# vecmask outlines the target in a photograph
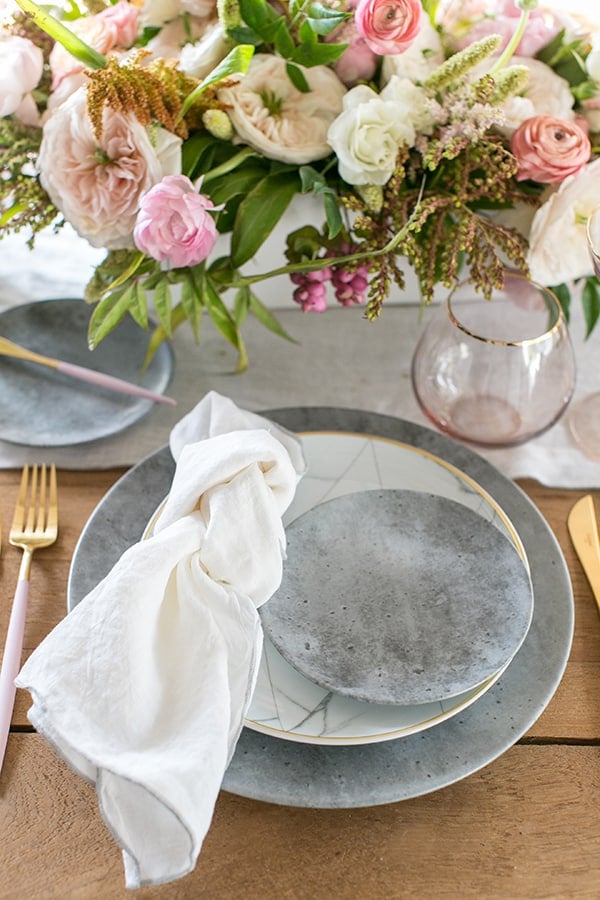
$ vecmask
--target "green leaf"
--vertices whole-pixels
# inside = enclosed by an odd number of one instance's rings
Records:
[[[206,160],[209,154],[214,155],[216,139],[211,135],[205,132],[197,132],[191,136],[183,143],[182,150],[182,172],[188,176],[191,180],[194,180],[211,166],[212,162]]]
[[[262,304],[253,292],[249,290],[249,307],[251,312],[259,321],[265,327],[272,332],[293,343],[298,343],[295,339],[290,336],[270,310]]]
[[[289,60],[307,68],[317,65],[328,65],[340,58],[347,48],[348,44],[331,44],[321,43],[309,44],[303,43],[296,48]]]
[[[569,288],[566,284],[561,284],[549,288],[557,297],[562,308],[566,320],[568,323],[570,316],[571,296]]]
[[[207,192],[215,205],[227,204],[232,198],[240,194],[246,194],[255,187],[261,179],[265,177],[265,168],[259,165],[250,165],[209,182],[210,186]]]
[[[249,66],[254,53],[254,46],[241,44],[234,47],[227,55],[186,98],[182,106],[179,118],[183,118],[193,104],[209,86],[213,85],[226,78],[239,74],[245,74]]]
[[[236,293],[234,300],[233,314],[235,321],[239,327],[242,325],[246,318],[250,307],[250,298],[251,292],[249,287],[245,285],[240,288]]]
[[[256,33],[253,29],[240,25],[227,30],[227,36],[233,40],[237,44],[252,44],[256,46],[260,45],[263,41],[260,35]]]
[[[197,281],[193,270],[190,269],[182,283],[181,298],[183,309],[192,328],[196,341],[199,340],[203,303],[202,288],[202,270]]]
[[[133,299],[131,295],[132,291],[131,287],[125,290],[114,292],[99,301],[92,313],[89,324],[87,337],[89,349],[93,349],[120,323],[127,313]]]
[[[290,34],[286,20],[282,16],[270,31],[272,31],[272,42],[278,54],[284,58],[288,58],[294,52],[295,44]]]
[[[19,6],[33,21],[37,26],[65,48],[70,54],[90,69],[103,69],[106,65],[106,58],[83,41],[68,28],[31,0],[17,0]]]
[[[129,313],[137,324],[144,330],[148,330],[148,314],[146,293],[141,283],[138,281],[132,285],[132,300],[129,309]]]
[[[342,230],[344,225],[335,194],[327,192],[324,196],[324,204],[329,238],[334,239]]]
[[[302,70],[298,66],[288,62],[286,65],[286,72],[291,82],[297,90],[303,93],[309,93],[311,89]]]
[[[237,371],[241,372],[247,368],[248,360],[244,343],[241,334],[235,321],[216,290],[210,279],[204,275],[204,291],[206,299],[206,306],[211,319],[216,327],[221,333],[238,351]]]
[[[182,304],[178,304],[173,310],[170,318],[169,331],[162,324],[156,327],[152,334],[146,353],[142,367],[142,371],[145,371],[151,362],[157,350],[168,338],[170,334],[184,322],[186,321],[186,316]]]
[[[251,259],[263,244],[287,208],[293,197],[298,191],[300,186],[297,177],[286,174],[264,177],[240,204],[232,233],[231,250],[233,266],[237,267]]]
[[[586,339],[590,336],[596,325],[600,316],[600,286],[598,280],[594,277],[588,277],[585,282],[582,293],[582,302],[586,324]]]
[[[167,336],[171,338],[173,333],[171,321],[172,309],[171,294],[170,287],[166,279],[162,279],[157,284],[154,290],[154,305],[160,322],[164,329]]]
[[[240,13],[245,24],[262,37],[264,37],[264,30],[280,17],[273,7],[263,0],[239,0]]]
[[[307,20],[313,31],[322,36],[330,34],[333,30],[344,22],[348,15],[342,11],[338,11],[334,9],[317,2],[309,4],[307,12]]]

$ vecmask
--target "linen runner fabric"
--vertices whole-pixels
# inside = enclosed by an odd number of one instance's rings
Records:
[[[281,580],[286,535],[281,520],[305,467],[299,440],[257,415],[242,411],[226,398],[212,392],[173,430],[172,443],[177,465],[170,492],[150,538],[131,547],[98,586],[51,632],[23,666],[16,683],[34,696],[29,719],[77,773],[95,785],[102,815],[123,851],[127,887],[161,883],[184,875],[193,868],[209,825],[223,775],[235,748],[255,682],[262,646],[262,633],[257,608],[271,597]]]

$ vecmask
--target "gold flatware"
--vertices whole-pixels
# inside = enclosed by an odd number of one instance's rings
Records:
[[[575,503],[570,512],[567,521],[568,529],[574,546],[591,587],[596,602],[600,612],[600,544],[598,527],[592,495],[586,495]]]
[[[58,518],[56,469],[53,464],[48,471],[44,464],[39,470],[37,465],[31,466],[31,479],[29,475],[30,467],[26,465],[23,470],[14,516],[9,535],[9,542],[23,551],[17,586],[11,612],[0,673],[0,771],[3,763],[16,691],[14,680],[20,668],[29,590],[29,581],[32,556],[35,550],[50,546],[56,541],[58,532]]]
[[[62,373],[80,380],[120,392],[152,400],[156,402],[172,405],[176,405],[176,401],[171,398],[107,374],[71,363],[46,356],[27,349],[11,341],[4,337],[0,336],[0,355],[16,358],[39,364],[56,370]]]

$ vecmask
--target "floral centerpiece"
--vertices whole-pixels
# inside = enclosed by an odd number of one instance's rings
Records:
[[[240,327],[249,312],[275,332],[287,336],[254,287],[263,280],[287,272],[292,280],[290,295],[303,310],[321,312],[333,297],[344,306],[363,304],[367,320],[378,319],[392,284],[404,289],[407,266],[415,270],[423,303],[431,302],[436,285],[452,286],[465,270],[475,289],[488,297],[508,265],[555,289],[568,312],[571,283],[583,280],[582,298],[589,333],[600,314],[600,291],[585,247],[585,222],[591,207],[600,204],[600,162],[596,145],[600,127],[600,39],[574,18],[537,7],[536,0],[123,0],[87,0],[85,9],[74,2],[49,10],[27,0],[3,0],[0,47],[0,235],[23,231],[32,245],[39,230],[69,222],[91,245],[107,250],[85,293],[93,308],[88,339],[94,347],[128,314],[148,328],[148,297],[151,293],[159,324],[150,341],[150,353],[186,319],[197,333],[204,312],[239,352],[240,369],[247,361]],[[248,274],[246,269],[297,194],[313,197],[318,213],[286,236],[280,262],[266,272]]]

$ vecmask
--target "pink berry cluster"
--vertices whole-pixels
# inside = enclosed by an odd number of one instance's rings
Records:
[[[291,274],[291,279],[297,286],[293,293],[293,298],[302,308],[303,312],[324,312],[327,307],[326,285],[329,280],[334,288],[336,300],[344,306],[349,306],[363,303],[368,285],[367,266],[360,266],[352,271],[338,265],[323,268],[319,270]]]

